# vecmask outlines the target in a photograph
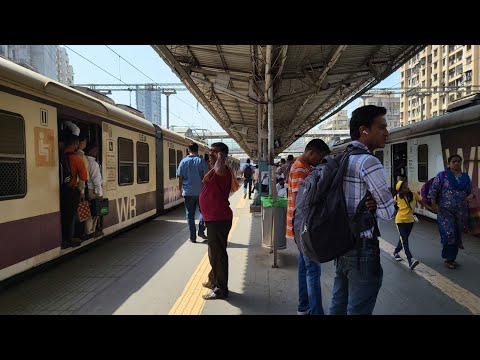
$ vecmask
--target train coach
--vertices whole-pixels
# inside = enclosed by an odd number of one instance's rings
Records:
[[[88,142],[98,145],[97,160],[100,164],[102,177],[103,197],[108,199],[109,213],[102,218],[102,235],[84,241],[81,246],[87,245],[104,237],[118,232],[182,203],[183,199],[179,195],[176,171],[179,163],[187,154],[187,146],[194,141],[199,145],[199,154],[205,157],[209,151],[208,145],[185,137],[151,123],[143,118],[143,114],[125,105],[117,105],[107,97],[87,89],[69,87],[11,62],[0,58],[0,281],[61,256],[79,248],[61,248],[60,180],[61,164],[59,156],[63,151],[66,122],[74,123],[86,132]],[[234,169],[239,169],[239,161],[229,156],[228,163]]]
[[[480,191],[479,187],[480,171],[480,105],[476,105],[478,96],[474,95],[451,106],[444,115],[390,130],[388,139],[384,148],[375,150],[374,154],[384,165],[385,175],[389,186],[393,189],[396,181],[406,178],[412,191],[420,192],[423,184],[446,168],[448,157],[453,154],[459,154],[463,159],[462,170],[468,173],[472,182],[472,187],[477,198],[470,202],[470,229],[473,234],[480,234]],[[429,218],[436,219],[436,215],[417,203],[415,212]],[[343,151],[350,141],[336,145],[332,150],[333,155]]]

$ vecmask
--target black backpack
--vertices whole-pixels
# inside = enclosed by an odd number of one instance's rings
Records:
[[[251,179],[252,177],[252,170],[250,165],[248,165],[245,169],[243,174],[244,174],[245,179]]]
[[[327,157],[325,162],[318,166],[308,175],[300,186],[297,198],[294,219],[294,228],[297,232],[300,244],[297,244],[301,252],[311,261],[322,263],[330,261],[337,258],[355,247],[362,231],[374,228],[378,232],[375,216],[367,210],[365,203],[368,192],[357,207],[355,215],[350,219],[347,211],[343,188],[344,176],[348,163],[349,155],[371,154],[365,150],[349,146],[343,153],[334,157]]]
[[[61,185],[68,185],[72,178],[72,176],[69,159],[70,153],[62,153],[60,157],[61,176],[60,181]]]

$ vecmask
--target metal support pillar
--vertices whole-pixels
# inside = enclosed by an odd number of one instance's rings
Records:
[[[271,70],[272,58],[272,45],[267,45],[266,52],[266,63],[265,74],[266,78],[267,105],[268,127],[268,162],[271,166],[270,192],[272,196],[273,203],[276,203],[276,168],[274,165],[274,128],[273,105],[273,87]],[[271,231],[274,258],[272,267],[277,269],[277,245],[275,239],[275,207],[272,213],[272,233]]]

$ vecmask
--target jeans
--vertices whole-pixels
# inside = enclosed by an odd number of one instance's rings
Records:
[[[395,253],[399,253],[402,249],[403,248],[405,252],[409,264],[412,257],[409,247],[409,236],[413,228],[414,223],[396,223],[400,236],[397,246],[394,251]]]
[[[195,216],[197,205],[199,209],[200,214],[199,215],[199,233],[203,233],[205,229],[204,221],[201,212],[199,201],[199,196],[184,196],[184,202],[186,210],[186,218],[189,226],[190,234],[190,240],[196,240],[196,235]]]
[[[321,286],[320,281],[321,269],[320,264],[309,260],[299,251],[298,262],[298,288],[299,290],[298,311],[303,312],[310,310],[310,314],[315,315],[324,315],[322,304]]]
[[[245,177],[244,182],[244,194],[248,193],[247,192],[247,184],[248,186],[248,190],[249,190],[248,194],[250,198],[252,191],[252,179],[246,179]]]
[[[336,271],[332,293],[332,299],[329,311],[329,315],[371,315],[375,305],[378,293],[382,283],[383,274],[383,270],[380,263],[380,251],[377,242],[376,246],[368,244],[360,249],[360,265],[358,269],[357,264],[357,248],[351,250],[336,260]]]

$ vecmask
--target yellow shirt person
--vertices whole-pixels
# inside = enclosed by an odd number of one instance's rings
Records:
[[[394,198],[394,204],[398,207],[398,211],[394,221],[397,223],[414,223],[414,212],[416,201],[421,201],[422,199],[420,195],[412,192],[413,197],[412,201],[409,202],[406,197],[401,198],[398,193]]]

